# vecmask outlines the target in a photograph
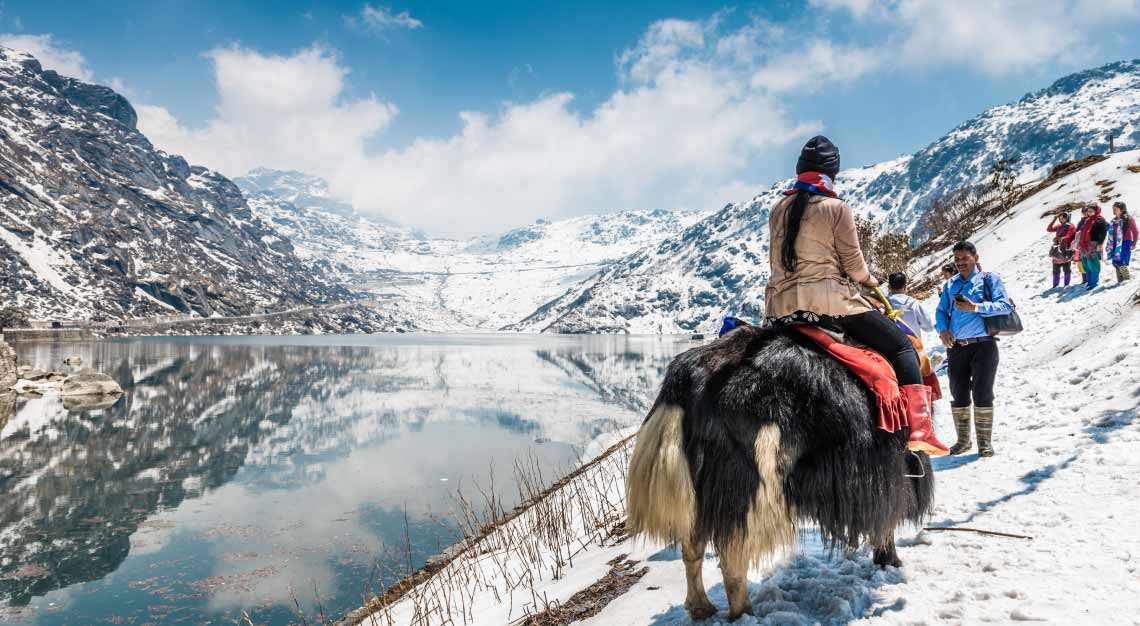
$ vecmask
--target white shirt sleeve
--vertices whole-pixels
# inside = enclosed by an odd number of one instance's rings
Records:
[[[921,331],[930,332],[934,331],[934,325],[932,322],[925,309],[919,301],[915,300],[912,305],[918,325]]]

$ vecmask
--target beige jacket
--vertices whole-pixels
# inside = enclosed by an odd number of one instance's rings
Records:
[[[781,248],[785,230],[786,215],[794,199],[795,195],[782,198],[771,210],[769,221],[770,243],[770,277],[766,292],[765,317],[782,317],[798,311],[806,311],[828,316],[841,316],[857,314],[871,310],[871,306],[860,294],[859,285],[877,286],[878,282],[869,272],[860,247],[852,210],[843,200],[813,194],[804,212],[795,246],[798,261],[796,271],[791,273],[786,272],[781,261]]]

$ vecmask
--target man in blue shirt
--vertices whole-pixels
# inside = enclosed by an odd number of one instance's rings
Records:
[[[948,348],[949,382],[952,399],[951,403],[958,439],[949,454],[960,454],[970,449],[971,395],[973,403],[973,417],[980,457],[993,457],[992,436],[994,385],[999,358],[997,340],[986,331],[984,317],[1010,314],[1012,307],[999,275],[979,271],[977,248],[967,240],[953,246],[954,263],[958,273],[948,281],[942,292],[936,314],[936,328],[943,344]]]

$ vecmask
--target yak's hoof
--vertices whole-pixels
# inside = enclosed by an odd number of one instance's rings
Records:
[[[703,620],[716,615],[717,611],[716,607],[709,602],[706,601],[705,603],[693,606],[688,603],[686,603],[685,607],[692,621]]]
[[[881,553],[876,551],[873,558],[874,564],[884,569],[888,566],[892,566],[896,568],[901,568],[903,564],[896,553]]]
[[[754,615],[753,610],[751,606],[748,606],[743,609],[735,614],[731,611],[729,612],[728,619],[731,623],[735,621],[745,614],[750,615]]]

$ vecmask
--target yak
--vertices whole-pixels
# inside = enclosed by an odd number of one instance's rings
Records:
[[[894,529],[905,522],[920,523],[932,507],[934,480],[929,458],[925,454],[908,452],[906,429],[890,433],[876,427],[876,398],[854,374],[800,333],[783,326],[743,326],[706,345],[693,348],[672,359],[658,395],[638,433],[626,481],[629,535],[681,545],[687,581],[686,608],[693,620],[716,614],[703,586],[701,569],[706,545],[711,541],[720,560],[731,620],[752,611],[745,578],[749,568],[794,548],[802,524],[815,522],[824,541],[833,547],[854,548],[869,541],[875,564],[901,566],[894,544]]]

